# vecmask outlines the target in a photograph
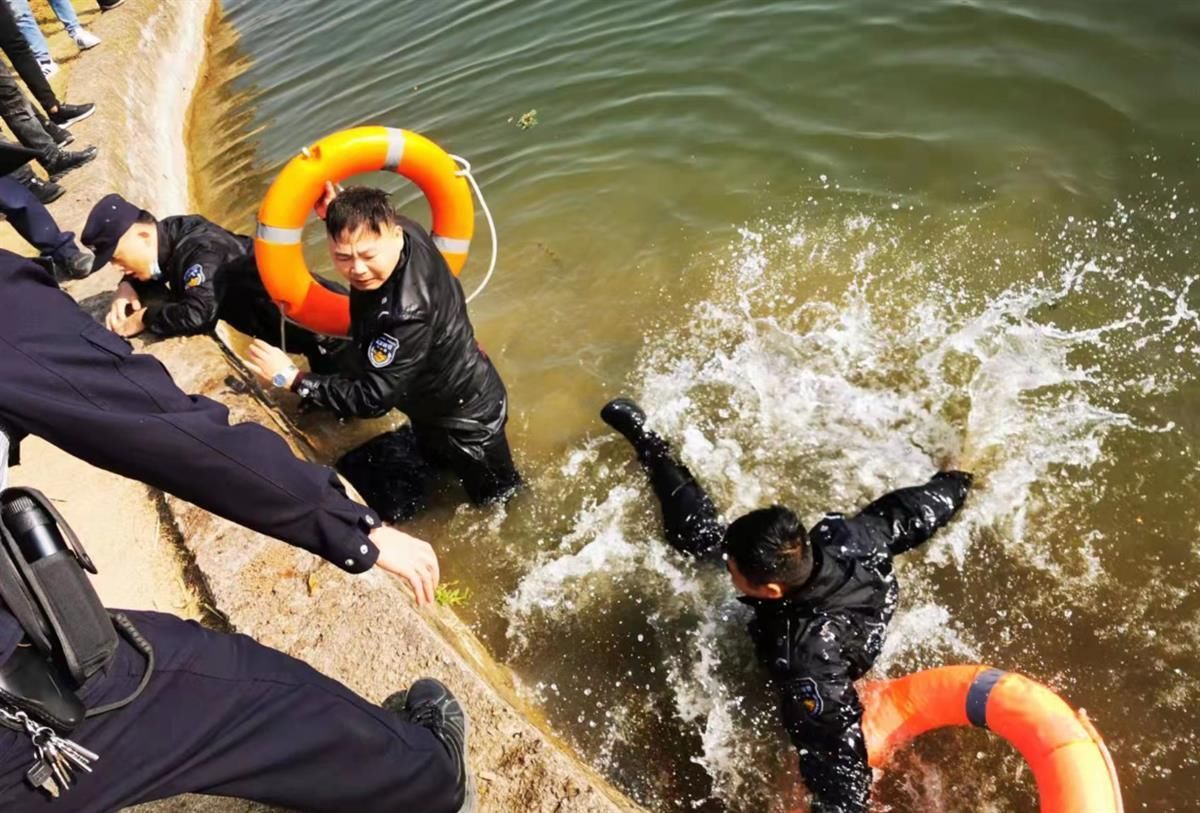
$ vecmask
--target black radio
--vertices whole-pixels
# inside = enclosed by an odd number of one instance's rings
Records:
[[[0,597],[24,628],[32,644],[44,654],[64,666],[74,682],[79,686],[109,662],[118,644],[117,632],[85,572],[95,573],[96,569],[76,536],[54,506],[40,491],[28,488],[10,488],[0,494]]]

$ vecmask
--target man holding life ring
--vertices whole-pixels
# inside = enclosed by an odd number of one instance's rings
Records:
[[[249,336],[280,341],[281,313],[268,294],[257,271],[252,238],[230,232],[198,215],[169,216],[160,220],[116,194],[105,195],[91,210],[81,239],[96,255],[94,271],[111,262],[124,273],[105,320],[106,327],[126,339],[146,331],[163,337],[200,334],[211,330],[220,318]],[[315,369],[335,369],[335,354],[346,342],[322,339],[304,328],[288,323],[283,331],[288,351],[304,354]]]
[[[811,796],[811,813],[866,813],[872,777],[862,727],[863,709],[853,682],[867,673],[879,654],[899,595],[891,558],[925,542],[960,510],[973,478],[960,470],[937,473],[925,485],[894,491],[874,501],[856,515],[829,514],[807,533],[792,510],[777,505],[747,513],[725,528],[707,494],[674,455],[665,439],[645,427],[646,414],[632,401],[618,398],[604,407],[600,417],[631,442],[661,504],[667,541],[680,552],[699,558],[724,561],[742,601],[756,610],[748,630],[778,692],[782,720],[799,755],[801,773]]]
[[[334,411],[339,417],[375,418],[397,409],[409,416],[411,426],[382,435],[342,457],[337,467],[384,518],[393,522],[410,518],[423,507],[432,468],[449,469],[460,479],[472,503],[486,504],[509,498],[520,482],[505,433],[507,402],[505,386],[491,361],[476,343],[462,288],[428,233],[417,223],[396,213],[383,190],[355,186],[338,193],[330,183],[315,210],[325,221],[329,247],[336,269],[350,284],[351,337],[356,349],[348,361],[357,369],[347,374],[301,373],[283,351],[259,340],[249,348],[250,366],[263,380],[298,393],[305,404]]]

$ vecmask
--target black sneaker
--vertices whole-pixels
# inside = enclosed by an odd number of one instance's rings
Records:
[[[61,197],[66,192],[61,186],[51,181],[44,181],[39,178],[33,177],[22,181],[23,185],[33,193],[40,203],[47,205]]]
[[[50,177],[50,181],[56,181],[67,173],[92,161],[98,155],[98,147],[90,146],[82,150],[75,152],[59,150],[50,158],[41,163]]]
[[[53,257],[53,263],[54,275],[57,281],[61,282],[70,279],[84,279],[92,273],[95,259],[94,254],[85,250],[80,250],[65,258]]]
[[[44,128],[60,149],[70,144],[74,141],[74,136],[68,129],[61,127],[51,121],[47,120],[42,123]]]
[[[51,121],[61,127],[68,127],[77,122],[89,118],[95,111],[95,103],[78,105],[63,104],[59,105],[54,112],[48,114]]]
[[[100,8],[101,12],[105,12],[110,11],[124,4],[125,0],[110,0],[110,2],[101,2],[98,0],[98,4]]]
[[[384,702],[384,707],[390,709],[403,696],[403,711],[399,713],[413,723],[428,728],[444,744],[458,768],[458,782],[463,794],[463,800],[457,813],[470,813],[474,810],[476,801],[476,789],[467,761],[466,741],[469,730],[469,721],[464,709],[446,686],[436,679],[423,678],[418,680],[405,692],[394,695]]]
[[[611,401],[602,408],[600,415],[602,420],[623,435],[636,446],[645,438],[645,426],[646,416],[643,410],[633,401],[627,398],[619,398]]]

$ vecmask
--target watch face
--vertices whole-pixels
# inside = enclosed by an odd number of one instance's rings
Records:
[[[285,386],[286,382],[286,373],[277,373],[273,378],[273,384],[277,387],[281,387]]]

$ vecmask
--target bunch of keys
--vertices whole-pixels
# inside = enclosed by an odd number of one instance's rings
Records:
[[[34,721],[24,712],[19,711],[13,714],[0,709],[0,716],[8,722],[22,725],[30,737],[35,753],[35,762],[26,773],[26,780],[33,788],[43,790],[53,798],[58,798],[62,792],[69,789],[77,771],[92,772],[92,763],[99,761],[99,756],[69,739],[60,737],[50,728]]]

